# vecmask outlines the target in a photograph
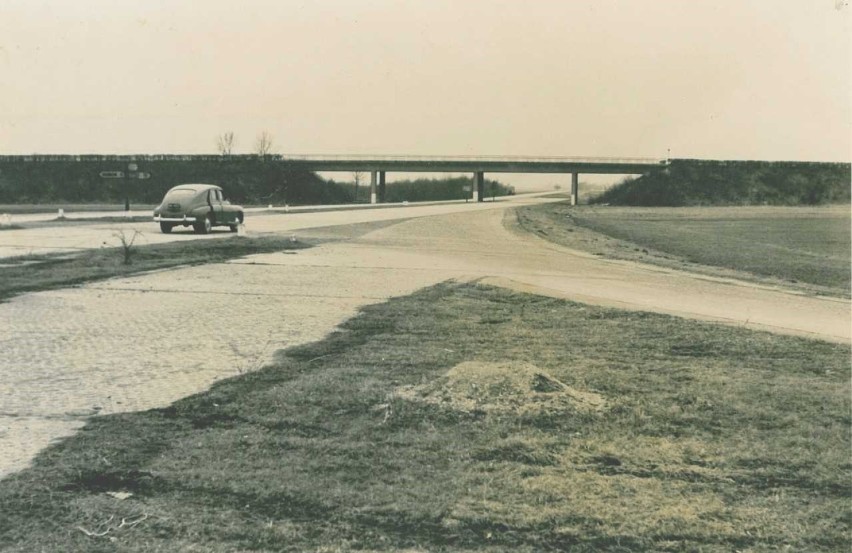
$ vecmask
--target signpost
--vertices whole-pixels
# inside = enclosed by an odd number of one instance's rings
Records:
[[[152,176],[150,173],[138,171],[138,167],[136,163],[129,163],[127,167],[128,172],[120,171],[102,171],[98,174],[101,178],[112,179],[136,179],[143,180],[148,179]],[[125,202],[125,216],[129,216],[130,207],[129,192],[129,187],[125,185],[125,191],[126,195]]]
[[[100,177],[105,178],[124,178],[125,174],[124,172],[120,171],[104,171],[100,172]]]

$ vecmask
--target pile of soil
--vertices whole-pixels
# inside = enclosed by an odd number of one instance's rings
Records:
[[[417,386],[404,386],[396,389],[393,395],[401,399],[438,405],[465,412],[479,411],[489,413],[528,415],[567,410],[589,413],[601,411],[606,407],[606,401],[600,394],[574,389],[550,375],[545,371],[531,364],[519,362],[493,363],[467,361],[456,365],[436,381]]]

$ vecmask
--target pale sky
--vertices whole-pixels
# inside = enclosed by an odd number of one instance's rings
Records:
[[[466,155],[619,156],[678,157],[849,161],[852,148],[850,7],[843,0],[537,0],[303,0],[50,0],[0,0],[0,153],[215,153],[215,136],[230,129],[237,135],[236,153],[251,153],[258,132],[271,132],[276,153]]]

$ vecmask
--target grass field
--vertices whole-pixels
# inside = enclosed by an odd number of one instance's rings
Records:
[[[850,416],[849,347],[643,313],[605,309],[482,286],[445,284],[368,308],[324,341],[288,350],[266,369],[217,384],[213,389],[159,410],[95,418],[77,435],[43,452],[33,468],[0,482],[0,542],[7,551],[649,551],[847,551],[850,543]]]
[[[850,252],[850,206],[817,207],[703,207],[699,208],[571,207],[566,204],[551,204],[519,209],[519,221],[523,227],[558,243],[614,257],[680,267],[715,274],[745,278],[770,279],[783,284],[829,294],[848,296],[850,291],[850,267],[852,263]],[[581,232],[585,229],[611,237],[614,241]],[[711,267],[730,269],[731,273],[719,273]]]

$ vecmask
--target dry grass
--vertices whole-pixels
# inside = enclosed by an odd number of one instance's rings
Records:
[[[446,374],[432,382],[417,386],[402,386],[392,393],[392,398],[423,402],[460,411],[467,414],[476,413],[490,413],[513,414],[517,416],[535,416],[547,413],[554,415],[567,414],[574,412],[595,412],[603,410],[607,402],[603,397],[592,392],[574,389],[529,363],[510,362],[506,363],[486,363],[475,361],[466,361],[451,368]]]
[[[224,382],[162,410],[93,418],[80,434],[44,452],[34,468],[0,482],[0,541],[7,551],[598,551],[847,551],[850,543],[850,392],[848,347],[649,314],[606,309],[481,286],[447,284],[366,309],[325,340],[283,352],[271,367]]]

